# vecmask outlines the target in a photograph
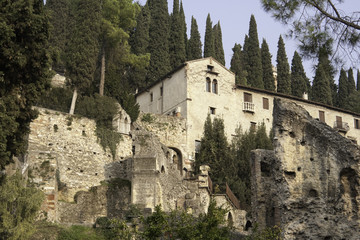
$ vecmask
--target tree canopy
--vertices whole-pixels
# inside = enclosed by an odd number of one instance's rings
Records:
[[[343,0],[262,0],[262,5],[265,11],[270,12],[274,18],[291,27],[289,31],[289,36],[299,41],[299,45],[302,53],[309,57],[316,58],[322,46],[326,46],[333,50],[333,54],[338,62],[342,62],[345,58],[353,62],[359,63],[360,37],[360,13],[356,11],[347,13],[342,10],[344,2]]]

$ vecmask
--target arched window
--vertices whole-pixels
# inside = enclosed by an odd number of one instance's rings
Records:
[[[218,93],[218,84],[216,79],[214,79],[212,83],[212,92],[216,94]]]
[[[210,78],[206,78],[206,90],[207,92],[211,92],[211,82]]]

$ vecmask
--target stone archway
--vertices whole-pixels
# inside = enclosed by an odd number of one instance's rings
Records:
[[[177,148],[173,147],[168,147],[168,148],[173,150],[176,154],[177,155],[173,155],[173,162],[177,165],[177,169],[179,170],[181,175],[183,175],[183,159],[181,151]]]

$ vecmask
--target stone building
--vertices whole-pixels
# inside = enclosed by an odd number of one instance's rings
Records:
[[[264,123],[268,132],[272,128],[273,120],[273,103],[275,98],[287,99],[292,101],[303,107],[309,112],[312,117],[316,118],[337,130],[339,133],[355,142],[360,142],[360,115],[346,110],[296,97],[256,88],[241,86],[235,84],[235,75],[214,59],[210,57],[186,62],[144,90],[138,93],[136,98],[142,112],[159,114],[180,116],[186,119],[186,145],[184,149],[183,156],[184,165],[187,166],[194,160],[196,150],[199,145],[203,132],[203,126],[208,114],[212,117],[221,117],[224,121],[226,135],[230,140],[236,129],[240,124],[244,131],[260,123]]]

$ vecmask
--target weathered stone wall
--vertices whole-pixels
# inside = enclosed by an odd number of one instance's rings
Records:
[[[274,130],[275,134],[274,153],[261,151],[254,152],[252,160],[253,182],[253,215],[260,225],[280,225],[284,239],[357,239],[360,235],[360,199],[359,170],[360,150],[358,145],[352,143],[349,139],[345,138],[332,128],[316,119],[312,118],[303,108],[294,103],[276,99],[274,103]]]
[[[94,121],[88,119],[39,108],[39,117],[32,122],[30,126],[31,131],[29,136],[28,157],[29,169],[32,182],[38,185],[40,189],[44,190],[48,196],[50,202],[47,204],[49,220],[57,221],[57,208],[56,203],[60,200],[68,202],[73,202],[76,193],[82,190],[87,191],[92,187],[100,184],[103,180],[114,178],[130,178],[127,173],[126,168],[132,167],[127,159],[132,156],[132,141],[129,136],[124,135],[117,148],[117,153],[114,159],[109,150],[105,151],[99,143],[95,133],[96,125]]]

